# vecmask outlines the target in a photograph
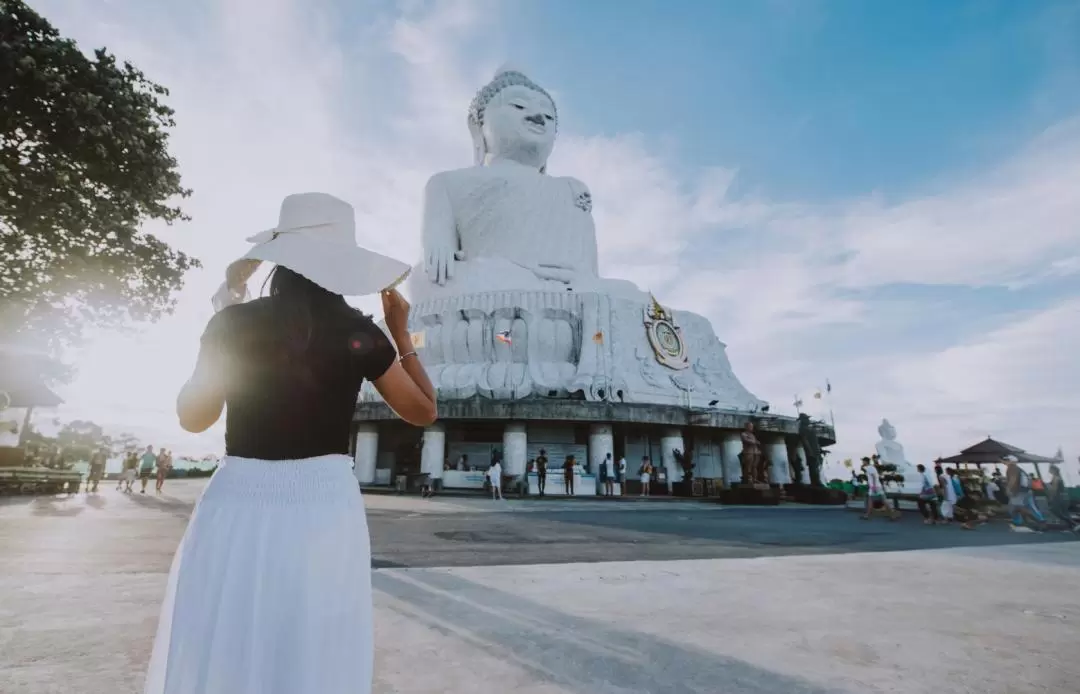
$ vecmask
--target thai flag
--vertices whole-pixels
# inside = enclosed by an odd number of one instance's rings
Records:
[[[500,331],[495,334],[495,339],[508,345],[512,344],[511,335],[510,336],[511,330],[503,330],[505,331]]]

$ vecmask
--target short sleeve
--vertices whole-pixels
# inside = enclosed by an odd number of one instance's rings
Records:
[[[231,321],[232,312],[228,308],[215,314],[208,323],[201,338],[201,343],[204,348],[208,348],[223,349],[226,345],[231,331],[232,319]]]
[[[350,338],[350,347],[353,353],[353,358],[357,361],[360,372],[366,380],[373,381],[384,375],[394,362],[397,356],[397,351],[387,335],[367,316],[359,315]]]

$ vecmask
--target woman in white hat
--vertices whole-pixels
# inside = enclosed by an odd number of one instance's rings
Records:
[[[230,280],[214,300],[219,310],[206,327],[195,371],[179,395],[177,409],[181,425],[190,432],[203,432],[217,421],[226,407],[226,456],[199,501],[173,562],[145,688],[146,694],[365,694],[371,691],[374,648],[369,539],[363,500],[348,456],[351,423],[362,381],[370,380],[399,417],[417,426],[436,420],[435,392],[412,348],[407,326],[409,306],[393,287],[409,266],[356,246],[352,207],[328,194],[302,194],[285,198],[278,226],[251,239],[257,244],[229,270]],[[348,305],[342,295],[368,294],[381,291],[388,337],[371,319]],[[275,262],[268,296],[244,303],[244,284],[259,261]]]

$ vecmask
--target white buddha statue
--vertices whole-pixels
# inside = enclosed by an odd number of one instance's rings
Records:
[[[423,272],[414,272],[408,288],[414,301],[469,293],[512,290],[601,291],[605,294],[642,298],[641,292],[630,282],[598,278],[598,253],[590,190],[576,178],[547,176],[546,165],[555,143],[558,123],[556,105],[548,93],[518,70],[505,66],[479,91],[469,107],[468,122],[474,145],[474,166],[437,173],[430,178],[425,188],[422,236],[423,248]]]
[[[518,69],[504,67],[477,93],[468,110],[468,124],[474,147],[473,166],[435,173],[425,186],[422,228],[423,260],[408,279],[407,290],[413,306],[409,319],[419,353],[442,401],[478,397],[496,400],[517,400],[534,397],[680,405],[690,402],[753,412],[766,405],[744,388],[733,373],[723,345],[704,316],[666,307],[628,281],[600,278],[598,271],[598,251],[590,190],[578,179],[547,175],[547,162],[555,143],[559,117],[552,97]],[[376,397],[372,388],[363,397]]]
[[[887,419],[883,419],[877,430],[882,439],[874,446],[881,462],[895,465],[898,473],[904,476],[904,488],[913,488],[920,485],[918,478],[918,473],[913,464],[906,460],[903,445],[896,440],[897,433],[895,428]]]

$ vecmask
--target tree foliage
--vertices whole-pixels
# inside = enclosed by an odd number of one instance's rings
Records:
[[[143,445],[136,437],[128,433],[113,436],[106,433],[100,425],[88,420],[74,420],[62,424],[56,434],[52,436],[45,435],[35,428],[30,426],[24,443],[34,459],[45,461],[50,460],[55,453],[59,452],[65,462],[89,461],[94,452],[103,451],[108,457],[142,449]]]
[[[181,286],[184,273],[198,262],[139,229],[149,219],[169,223],[187,218],[176,203],[191,193],[181,185],[176,161],[167,151],[168,129],[174,126],[173,111],[162,102],[168,90],[150,81],[130,63],[121,62],[102,48],[89,58],[21,0],[0,0],[0,335],[20,334],[52,349],[78,339],[85,323],[112,326],[135,320],[151,320],[172,309],[174,291]]]

